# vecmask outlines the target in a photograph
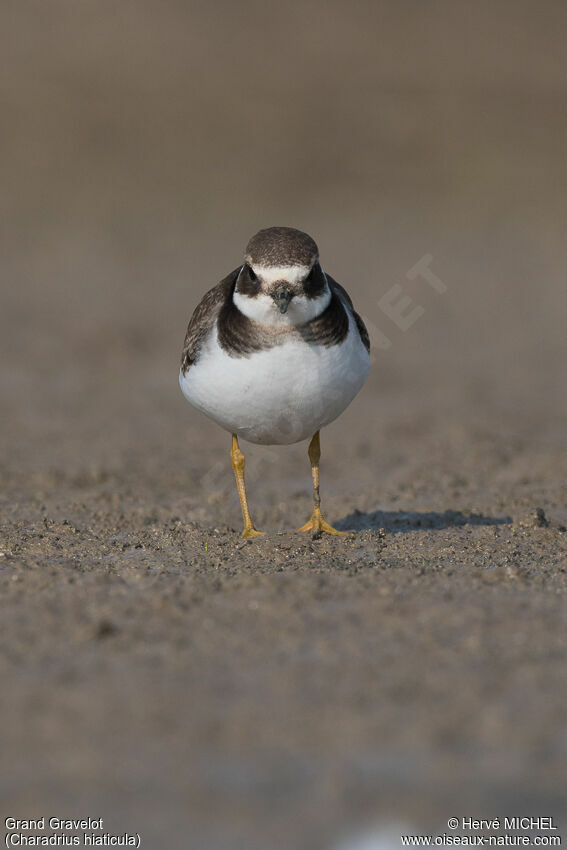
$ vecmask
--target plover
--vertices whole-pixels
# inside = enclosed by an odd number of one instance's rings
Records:
[[[319,487],[320,429],[335,420],[349,405],[363,385],[369,370],[369,336],[345,289],[321,269],[317,243],[303,231],[287,227],[272,227],[259,231],[247,244],[244,262],[204,295],[189,323],[183,348],[179,382],[185,398],[232,435],[231,458],[243,516],[243,538],[262,536],[252,522],[248,506],[244,478],[245,457],[239,446],[239,438],[263,445],[287,445],[311,438],[308,450],[312,471],[314,502],[312,516],[298,531],[312,531],[315,538],[323,532],[345,535],[328,524],[321,513]]]

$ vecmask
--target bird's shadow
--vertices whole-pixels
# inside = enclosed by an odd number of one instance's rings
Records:
[[[366,513],[357,510],[340,520],[336,525],[342,530],[358,531],[383,529],[389,533],[408,533],[419,530],[438,530],[469,525],[476,526],[491,526],[511,524],[513,519],[509,516],[495,517],[475,513],[465,514],[460,511],[448,510],[441,512],[389,511],[378,510]]]

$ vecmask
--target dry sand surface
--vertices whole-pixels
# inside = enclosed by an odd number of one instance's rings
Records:
[[[1,426],[0,627],[0,807],[3,817],[103,817],[109,833],[140,832],[145,850],[360,850],[353,837],[362,829],[378,830],[364,850],[396,848],[400,830],[446,832],[448,816],[552,815],[567,830],[567,626],[566,159],[565,4],[557,2],[306,2],[268,10],[263,3],[34,1],[4,3],[0,9],[2,128],[0,367]],[[186,404],[177,387],[178,361],[187,320],[202,293],[238,264],[248,236],[271,223],[301,227],[317,238],[325,268],[348,288],[376,343],[369,382],[347,412],[322,434],[322,495],[328,518],[357,536],[316,541],[290,532],[309,516],[311,494],[306,445],[267,449],[244,445],[252,516],[267,538],[245,543],[229,459],[229,437]],[[426,311],[403,332],[378,304],[396,286]],[[446,291],[406,273],[425,255]]]

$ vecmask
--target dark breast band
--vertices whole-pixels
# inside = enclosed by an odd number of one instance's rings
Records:
[[[329,304],[319,316],[297,327],[289,326],[282,327],[266,325],[255,321],[244,315],[234,303],[231,297],[226,300],[221,308],[218,320],[218,337],[220,346],[231,356],[246,356],[254,352],[271,349],[289,339],[300,338],[308,344],[330,346],[341,343],[348,334],[349,322],[346,310],[338,296],[333,292]]]

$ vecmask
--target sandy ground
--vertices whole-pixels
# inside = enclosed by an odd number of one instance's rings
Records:
[[[448,816],[550,815],[567,825],[567,605],[567,420],[565,314],[565,12],[562,4],[487,4],[418,3],[302,4],[265,15],[260,4],[183,4],[170,2],[121,5],[65,2],[8,4],[2,9],[3,103],[2,175],[0,645],[1,817],[103,817],[109,833],[139,832],[148,850],[333,850],[353,847],[358,830],[378,830],[368,848],[397,847],[399,831],[445,831]],[[310,515],[310,474],[305,445],[274,449],[245,446],[249,495],[255,521],[269,536],[251,544],[240,539],[240,513],[229,461],[229,437],[185,404],[176,383],[185,324],[200,295],[237,264],[249,235],[268,223],[301,226],[318,239],[324,266],[350,290],[376,344],[370,379],[348,411],[322,434],[322,495],[328,518],[356,537],[315,541],[290,532]],[[379,304],[395,284],[425,311],[403,332]],[[406,275],[425,255],[446,290]]]

